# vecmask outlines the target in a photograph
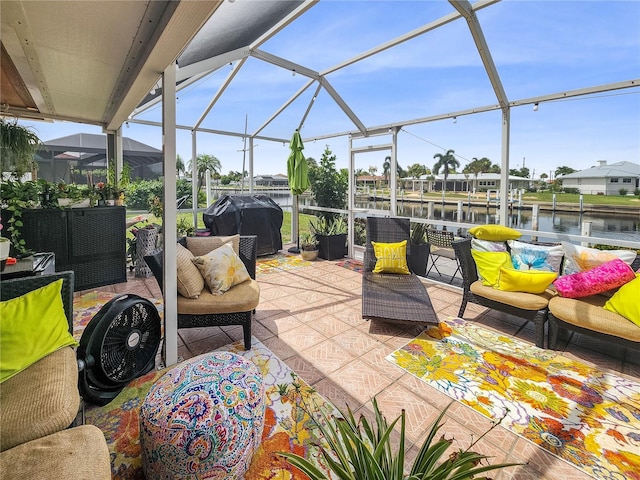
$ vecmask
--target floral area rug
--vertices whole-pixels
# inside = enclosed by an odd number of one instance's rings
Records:
[[[254,456],[249,470],[245,476],[245,480],[287,479],[306,479],[306,475],[285,462],[276,452],[294,452],[314,459],[317,455],[317,427],[312,418],[322,419],[321,411],[327,414],[334,412],[334,407],[293,374],[292,370],[265,346],[253,337],[251,350],[245,352],[243,342],[236,342],[218,350],[231,351],[253,362],[259,367],[264,379],[266,411],[262,442]],[[146,395],[155,381],[167,370],[154,371],[133,381],[109,404],[103,407],[89,406],[86,412],[86,423],[95,425],[103,431],[109,447],[112,467],[112,480],[144,479],[139,438],[139,411]],[[281,386],[290,386],[295,383],[299,386],[294,394],[282,395]]]
[[[303,267],[311,265],[310,261],[303,260],[300,255],[287,255],[278,253],[276,254],[258,258],[256,265],[256,274],[266,274],[275,272]]]
[[[512,338],[504,336],[459,319],[451,319],[427,330],[410,342],[387,357],[388,360],[439,390],[494,420],[502,419],[503,426],[574,465],[595,478],[640,480],[640,383],[567,359],[553,351],[541,349]]]
[[[352,259],[345,259],[347,260],[340,261],[335,264],[342,267],[343,267],[356,272],[361,273],[363,272],[363,265],[361,261]]]

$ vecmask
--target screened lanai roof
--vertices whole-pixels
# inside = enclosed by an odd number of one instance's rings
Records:
[[[71,152],[80,154],[78,162],[79,166],[92,164],[106,159],[107,141],[106,135],[80,133],[73,135],[44,141],[37,151],[37,155],[42,158],[54,158]],[[122,137],[123,159],[133,167],[160,163],[163,159],[162,151],[151,146],[142,143],[128,137]],[[68,159],[68,155],[63,158]]]

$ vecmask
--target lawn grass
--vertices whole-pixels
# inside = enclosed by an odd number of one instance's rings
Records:
[[[584,204],[601,205],[630,206],[635,206],[640,207],[640,198],[637,196],[613,196],[582,194]],[[523,203],[535,203],[539,202],[546,203],[552,203],[554,193],[546,191],[544,192],[525,192],[523,195]],[[556,193],[556,202],[559,204],[563,203],[568,204],[579,204],[580,200],[580,194],[560,193]],[[446,192],[445,198],[448,200],[465,200],[469,197],[467,192]],[[424,200],[441,200],[442,196],[441,192],[424,192],[421,198]],[[474,197],[472,194],[472,200],[481,201],[486,199],[486,193],[477,193]],[[420,194],[412,192],[405,192],[405,198],[409,197],[413,199],[420,198]]]
[[[287,211],[283,211],[283,221],[281,231],[282,239],[283,243],[296,243],[291,240],[291,213]],[[310,230],[309,224],[310,220],[317,218],[313,215],[300,213],[299,217],[300,229],[300,233],[307,232]],[[139,228],[149,223],[161,225],[163,220],[151,214],[146,214],[146,221],[142,221],[135,225],[135,226]],[[197,229],[206,229],[203,219],[202,213],[198,213],[198,222]],[[193,215],[188,212],[184,213],[178,213],[177,217],[178,219],[185,218],[190,221]],[[131,221],[138,214],[127,215],[127,222]],[[127,238],[134,238],[130,227],[127,231]]]

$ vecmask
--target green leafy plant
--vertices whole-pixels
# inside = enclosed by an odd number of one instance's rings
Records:
[[[488,464],[489,457],[470,450],[490,431],[501,423],[496,423],[466,449],[451,450],[453,438],[448,439],[440,432],[445,424],[444,417],[452,402],[441,413],[433,424],[410,469],[406,464],[405,449],[406,425],[405,411],[389,424],[379,408],[375,397],[372,401],[375,421],[371,422],[362,415],[357,421],[349,406],[346,413],[340,411],[340,415],[329,415],[320,409],[319,417],[312,415],[306,405],[297,403],[314,421],[320,434],[318,462],[330,471],[331,475],[315,462],[298,454],[286,452],[278,454],[313,480],[339,479],[344,480],[471,480],[482,473],[520,464],[514,463]],[[279,385],[280,394],[295,402],[302,398],[300,391],[304,386],[294,378],[293,385]],[[400,424],[398,449],[392,448],[391,435],[398,423]]]
[[[34,155],[40,143],[40,140],[35,132],[28,127],[24,127],[18,124],[17,120],[11,121],[4,118],[0,118],[0,161],[1,171],[13,171],[16,178],[19,178],[25,173],[37,168],[37,164],[34,159]]]
[[[421,245],[427,243],[426,232],[428,225],[424,223],[418,222],[420,223],[415,223],[411,231],[410,243],[416,245]]]
[[[22,238],[20,230],[23,227],[22,216],[24,209],[34,208],[38,203],[41,191],[38,183],[33,181],[8,180],[0,183],[0,198],[2,199],[3,209],[9,212],[6,228],[14,250],[19,255],[25,255],[31,252],[26,246],[26,241]]]
[[[313,251],[318,249],[315,234],[311,232],[302,232],[300,235],[300,246],[302,250],[309,251]]]
[[[183,217],[178,217],[176,226],[177,232],[177,237],[188,236],[193,236],[195,232],[195,229],[192,222],[186,217],[182,216]]]
[[[342,215],[330,218],[324,217],[318,217],[316,221],[310,220],[309,225],[312,232],[316,235],[333,235],[346,234],[348,230],[348,224]]]

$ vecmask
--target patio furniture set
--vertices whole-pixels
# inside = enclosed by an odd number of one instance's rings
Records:
[[[602,338],[621,345],[636,349],[640,348],[640,319],[636,319],[636,323],[618,312],[605,309],[605,305],[615,293],[617,288],[625,287],[624,297],[637,299],[640,294],[640,278],[635,278],[633,273],[640,269],[640,258],[631,251],[626,251],[629,265],[624,273],[626,281],[620,281],[615,287],[600,280],[600,286],[587,295],[574,297],[567,292],[563,296],[558,294],[557,289],[547,287],[536,293],[521,291],[500,290],[483,282],[478,266],[472,254],[472,238],[452,242],[461,268],[463,279],[463,297],[458,316],[463,317],[468,303],[473,303],[530,320],[535,326],[535,342],[537,347],[556,349],[559,344],[560,331],[575,332],[594,337]],[[551,245],[547,248],[554,248],[561,253],[557,260],[560,266],[559,279],[573,275],[563,271],[566,253],[562,251],[562,245]],[[548,342],[545,344],[545,325],[548,321]],[[607,273],[607,279],[613,279],[618,273]],[[611,259],[610,254],[605,254],[605,259]],[[636,307],[636,317],[640,312]]]
[[[196,357],[171,369],[155,382],[141,409],[141,443],[145,470],[161,476],[189,465],[191,453],[184,446],[216,434],[226,438],[223,429],[243,433],[211,459],[213,463],[202,466],[208,471],[220,471],[229,478],[242,478],[261,437],[264,412],[264,393],[260,372],[232,353],[224,352]],[[0,459],[3,472],[10,466],[15,478],[34,478],[46,476],[47,471],[63,472],[65,478],[81,477],[89,465],[92,470],[91,478],[110,478],[109,455],[103,435],[97,428],[87,425],[74,426],[80,403],[78,388],[78,366],[72,340],[21,370],[2,383],[1,402],[2,451]],[[257,249],[255,236],[232,235],[227,237],[192,237],[180,239],[178,247],[178,327],[183,328],[207,326],[239,325],[243,327],[245,349],[251,349],[251,320],[259,299],[259,287],[255,279]],[[560,329],[595,335],[636,349],[640,344],[640,327],[618,313],[607,310],[602,306],[613,297],[598,294],[577,298],[562,297],[545,287],[539,292],[508,291],[483,284],[483,271],[473,253],[473,238],[465,238],[451,242],[464,282],[460,318],[470,302],[528,319],[535,324],[537,346],[545,348],[545,323],[549,322],[549,348],[556,348]],[[362,316],[366,319],[417,324],[437,324],[438,320],[423,282],[408,267],[410,224],[407,218],[369,217],[366,226],[367,239],[362,276]],[[73,271],[1,282],[2,300],[14,298],[62,279],[59,293],[66,316],[63,330],[67,337],[72,330]],[[246,277],[234,278],[235,285],[218,295],[212,293],[211,286],[215,273],[201,259],[224,254],[227,250],[233,251],[246,270]],[[196,419],[185,423],[185,412],[190,412],[194,393],[201,396],[198,405],[210,404],[219,415],[221,424],[212,431],[210,422]],[[226,405],[222,383],[248,391],[241,405],[225,410],[219,405]],[[161,250],[144,257],[162,289],[163,283],[162,254]],[[619,290],[640,279],[632,272],[640,266],[640,258],[627,256],[631,278]],[[244,461],[238,461],[237,449],[242,449]],[[514,253],[505,249],[500,255],[507,258]],[[33,451],[39,457],[33,462]]]

